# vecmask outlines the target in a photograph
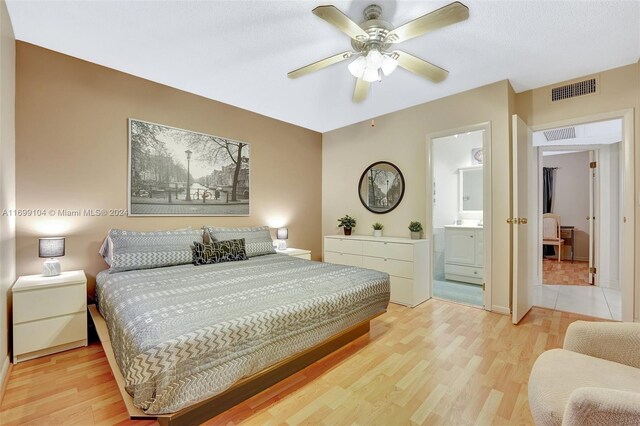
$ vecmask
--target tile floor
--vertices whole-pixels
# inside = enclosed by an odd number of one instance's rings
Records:
[[[552,285],[547,284],[543,285],[535,286],[534,306],[542,307],[607,319],[617,320],[621,320],[621,292],[617,290],[593,286],[565,285]]]
[[[434,284],[433,296],[441,299],[482,307],[483,305],[483,295],[482,286],[478,285],[453,281],[447,280],[443,278],[434,278],[433,282]]]

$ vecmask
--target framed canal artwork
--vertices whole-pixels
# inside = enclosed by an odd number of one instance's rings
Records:
[[[250,212],[250,144],[243,142],[129,118],[129,216],[248,216]]]

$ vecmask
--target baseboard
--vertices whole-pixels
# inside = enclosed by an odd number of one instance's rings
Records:
[[[10,357],[6,355],[0,368],[0,405],[4,397],[4,395],[8,381],[12,365],[10,362]]]
[[[505,315],[509,315],[512,313],[511,312],[510,308],[506,307],[499,306],[493,305],[491,311],[497,313]]]
[[[618,280],[602,280],[598,282],[597,279],[597,274],[596,276],[596,283],[599,287],[612,289],[615,290],[620,290],[620,285]]]

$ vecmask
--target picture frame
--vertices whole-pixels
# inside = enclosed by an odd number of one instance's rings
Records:
[[[131,118],[128,118],[128,161],[128,216],[250,216],[250,147],[249,143]]]

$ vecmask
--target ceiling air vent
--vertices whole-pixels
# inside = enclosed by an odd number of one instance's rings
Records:
[[[565,85],[557,87],[551,89],[551,101],[554,102],[585,95],[597,93],[598,85],[597,77],[588,79]]]
[[[567,128],[555,129],[547,131],[544,131],[545,139],[550,142],[553,141],[571,139],[575,139],[576,137],[575,127],[569,127]]]

